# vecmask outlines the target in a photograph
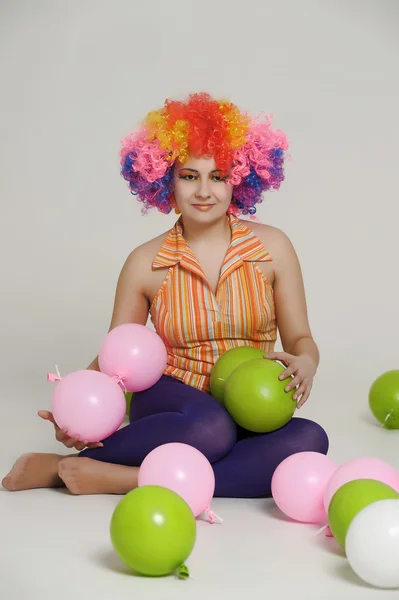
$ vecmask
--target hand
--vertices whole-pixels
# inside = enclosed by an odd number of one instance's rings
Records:
[[[286,352],[272,352],[263,356],[268,359],[280,361],[287,367],[279,377],[280,381],[292,377],[291,381],[285,388],[286,393],[295,387],[298,388],[292,397],[296,400],[300,398],[296,408],[303,406],[309,397],[313,384],[313,380],[317,370],[317,366],[309,355],[305,354],[298,356],[293,355]]]
[[[45,420],[47,420],[54,425],[55,432],[55,436],[58,441],[62,443],[68,448],[74,448],[79,451],[83,450],[85,447],[90,448],[95,448],[102,447],[103,443],[100,442],[96,443],[89,443],[86,441],[80,441],[79,437],[69,437],[66,429],[62,429],[58,426],[53,417],[52,413],[46,410],[42,410],[38,412],[38,416]]]

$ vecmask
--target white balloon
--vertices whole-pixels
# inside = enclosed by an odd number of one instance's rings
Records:
[[[352,521],[348,530],[345,543],[346,556],[354,572],[365,582],[375,587],[384,588],[399,588],[399,499],[389,499],[375,502],[367,506],[361,511],[356,516]]]

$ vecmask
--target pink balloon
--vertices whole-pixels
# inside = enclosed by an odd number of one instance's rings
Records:
[[[100,370],[110,376],[118,378],[122,381],[128,392],[138,392],[152,387],[161,377],[166,367],[167,361],[167,353],[166,348],[160,336],[149,328],[138,324],[124,324],[111,330],[102,343],[99,354],[99,362]]]
[[[307,523],[321,523],[327,521],[327,514],[323,504],[323,495],[327,483],[338,467],[329,457],[317,452],[302,452],[291,455],[281,462],[273,474],[271,488],[273,498],[280,510],[289,517],[297,521]]]
[[[215,486],[215,478],[213,468],[207,459],[200,451],[189,445],[181,443],[167,443],[156,448],[146,456],[139,469],[138,486],[156,485],[170,489],[182,497],[190,507],[195,517],[199,515],[208,508],[213,497]]]
[[[53,416],[59,427],[67,430],[69,437],[79,437],[80,441],[98,442],[108,437],[118,429],[124,420],[126,409],[126,402],[124,393],[117,383],[106,375],[97,371],[89,370],[82,370],[67,375],[57,383],[52,395],[51,402]]]
[[[394,489],[399,493],[399,473],[390,465],[376,458],[363,457],[348,462],[339,467],[328,483],[324,495],[324,505],[327,512],[331,501],[335,493],[341,486],[350,481],[360,479],[373,479],[385,483]]]

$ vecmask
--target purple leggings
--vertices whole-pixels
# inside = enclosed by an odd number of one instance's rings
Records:
[[[253,434],[237,426],[228,413],[212,396],[168,376],[162,376],[158,383],[148,390],[134,394],[131,404],[130,424],[116,432],[105,440],[102,448],[83,450],[80,455],[105,462],[138,467],[150,451],[162,444],[173,442],[186,443],[200,450],[213,465],[216,481],[215,496],[252,498],[270,495],[272,475],[279,463],[290,455],[302,451],[312,451],[327,454],[329,444],[327,434],[321,426],[307,419],[294,418],[280,430],[264,434]]]

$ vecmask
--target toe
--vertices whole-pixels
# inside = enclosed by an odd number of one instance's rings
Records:
[[[68,457],[61,460],[58,465],[58,474],[60,478],[64,483],[67,488],[72,494],[77,495],[81,494],[79,487],[77,477],[77,471],[75,468],[77,465],[76,460],[83,460],[73,457]]]
[[[8,474],[2,481],[2,487],[8,490],[8,491],[12,491],[11,486],[10,476]]]
[[[67,474],[70,469],[70,463],[71,459],[72,458],[68,457],[59,461],[58,466],[58,473],[61,478]]]

